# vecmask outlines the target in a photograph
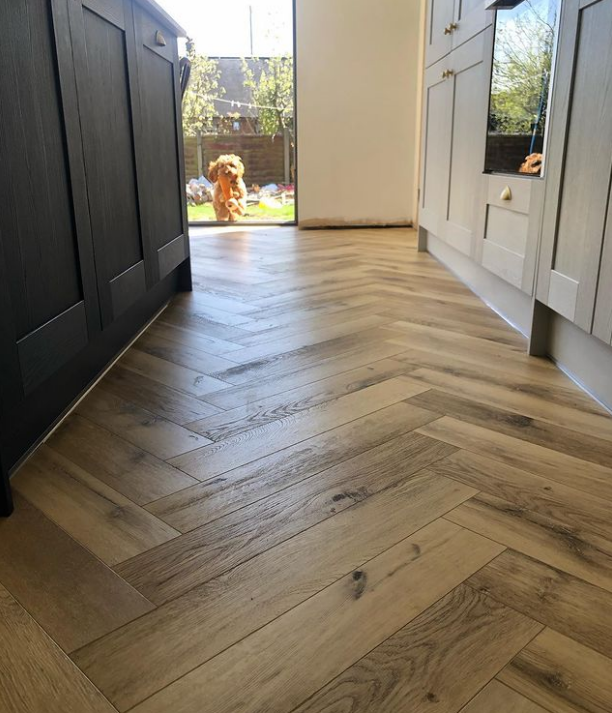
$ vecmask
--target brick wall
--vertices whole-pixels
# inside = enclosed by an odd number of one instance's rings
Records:
[[[209,161],[216,159],[219,155],[233,153],[241,157],[245,165],[245,183],[250,187],[254,182],[262,186],[269,183],[284,183],[284,144],[282,135],[272,136],[246,135],[205,135],[201,136],[203,159],[202,165],[206,176]],[[185,137],[185,163],[187,180],[194,177],[198,177],[197,168],[197,142],[196,137]]]

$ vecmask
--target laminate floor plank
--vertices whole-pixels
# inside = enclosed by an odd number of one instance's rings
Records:
[[[554,713],[612,713],[612,660],[550,629],[546,629],[508,664],[498,676],[499,680]]]
[[[227,388],[227,383],[203,373],[168,361],[135,348],[129,350],[117,363],[123,368],[136,373],[161,384],[196,397],[209,393]]]
[[[353,420],[391,405],[418,393],[420,387],[400,381],[401,377],[388,380],[334,400],[318,405],[294,415],[260,426],[171,460],[172,464],[201,481],[208,480],[235,468],[285,448]]]
[[[432,477],[425,479],[410,480],[379,493],[242,564],[218,578],[191,591],[77,652],[73,658],[90,678],[122,712],[140,702],[355,569],[363,566],[367,561],[416,532],[474,494],[475,490],[449,480]],[[493,545],[494,553],[502,549],[497,545]]]
[[[612,618],[612,417],[548,360],[527,355],[526,341],[431,255],[417,252],[417,232],[406,229],[303,230],[239,224],[191,230],[192,292],[177,295],[44,444],[13,476],[17,512],[0,524],[0,609],[5,591],[7,617],[0,620],[0,709],[13,713],[107,713],[361,713],[611,713]]]
[[[403,541],[339,580],[302,604],[182,678],[136,708],[136,713],[160,713],[170,710],[180,713],[250,713],[254,710],[271,710],[289,713],[294,707],[388,638],[460,583],[466,572],[480,567],[492,557],[497,549],[492,543],[464,531],[449,530],[439,521]],[[508,610],[504,629],[513,639],[504,647],[514,653],[537,631],[532,622]],[[489,662],[489,674],[494,672]]]
[[[586,397],[568,388],[520,383],[511,378],[500,379],[491,372],[487,374],[478,369],[457,368],[450,366],[445,369],[417,369],[410,372],[410,378],[462,397],[469,398],[495,406],[515,411],[525,416],[541,419],[553,424],[606,440],[612,441],[612,419],[597,404],[585,403]]]
[[[549,479],[607,500],[612,500],[612,467],[607,467],[558,452],[553,449],[533,444],[483,427],[477,426],[449,417],[443,417],[419,428],[420,432],[456,446]]]
[[[569,637],[579,641],[612,659],[612,594],[575,577],[514,551],[507,550],[466,581],[471,586],[522,613]]]
[[[115,571],[151,601],[160,604],[183,594],[196,586],[219,576],[233,567],[340,512],[403,480],[420,477],[418,471],[448,454],[452,447],[416,434],[408,434],[351,459],[223,517],[200,527],[177,539],[138,555],[120,565]]]
[[[0,584],[0,658],[2,662],[0,673],[0,710],[12,713],[32,713],[39,710],[48,713],[78,712],[83,713],[113,713],[114,709],[109,703],[5,589]]]
[[[246,406],[261,399],[276,395],[330,377],[389,358],[394,359],[405,351],[404,347],[383,342],[381,343],[370,343],[314,363],[295,371],[275,376],[258,379],[253,382],[231,387],[222,391],[209,394],[204,397],[206,402],[225,410]]]
[[[430,711],[456,713],[469,700],[542,629],[541,625],[465,585],[460,585],[332,681],[295,711],[298,713],[317,713],[340,710],[350,700],[350,713],[369,713],[373,711],[423,713]],[[499,713],[495,708],[488,713]]]
[[[15,496],[16,508],[12,517],[0,521],[0,581],[64,651],[71,652],[91,642],[154,609],[152,604],[94,556],[82,547],[17,492]],[[15,642],[0,642],[9,646]]]
[[[135,404],[107,391],[100,386],[92,391],[77,407],[76,413],[162,460],[166,460],[204,446],[212,441],[206,438],[140,407]]]
[[[379,327],[367,329],[355,334],[328,340],[319,344],[310,345],[291,351],[284,352],[247,362],[213,374],[216,378],[234,385],[244,384],[262,377],[269,377],[296,371],[331,357],[363,347],[369,344],[378,344],[392,339],[394,332]]]
[[[279,336],[273,337],[264,343],[248,346],[239,350],[233,350],[230,355],[233,360],[241,364],[248,363],[259,359],[294,351],[301,348],[323,343],[346,336],[358,335],[360,331],[364,331],[390,323],[393,318],[377,315],[372,315],[341,322],[332,326],[308,329],[286,337]]]
[[[126,498],[51,448],[42,446],[22,468],[14,479],[14,487],[43,513],[108,565],[113,566],[174,538],[180,533]]]
[[[287,390],[275,395],[187,424],[188,428],[214,442],[237,435],[252,428],[296,414],[313,407],[406,373],[407,367],[401,363],[390,360],[382,360],[373,364],[349,371],[296,388]]]
[[[222,354],[241,349],[241,345],[230,341],[217,338],[205,332],[187,328],[176,322],[172,321],[164,321],[159,319],[147,328],[147,334],[157,337],[176,342],[184,346],[196,349],[213,356],[218,356]],[[225,357],[226,362],[229,359]]]
[[[497,680],[493,680],[469,703],[461,710],[461,713],[548,713],[545,709],[511,689]]]
[[[502,409],[441,391],[432,389],[414,397],[409,401],[422,408],[431,408],[432,411],[538,445],[581,459],[607,466],[612,465],[612,443],[607,440],[559,426],[512,411]]]
[[[446,515],[449,520],[502,544],[600,587],[612,593],[612,541],[591,532],[563,524],[503,499],[480,493]]]
[[[47,442],[47,445],[101,481],[139,505],[145,504],[195,484],[197,480],[117,436],[78,415],[73,415],[66,420]]]
[[[355,420],[225,473],[222,477],[212,479],[158,500],[146,506],[148,510],[181,531],[186,532],[248,505],[358,455],[409,432],[421,424],[426,415],[403,402],[398,403]]]
[[[108,392],[132,402],[143,408],[179,425],[185,424],[219,412],[219,408],[188,394],[164,385],[138,373],[125,369],[117,364],[104,378],[101,383],[101,387]]]
[[[479,455],[462,450],[430,467],[430,471],[457,480],[484,493],[507,500],[520,508],[545,516],[573,530],[597,533],[612,542],[612,523],[610,503],[598,497]]]
[[[154,324],[133,344],[134,348],[170,362],[207,375],[230,368],[235,365],[230,359],[203,351],[202,349],[161,335],[166,333],[153,330]]]

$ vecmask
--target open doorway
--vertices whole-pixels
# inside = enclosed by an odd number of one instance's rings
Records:
[[[189,80],[183,96],[183,114],[187,209],[190,225],[208,225],[224,222],[290,224],[296,221],[295,73],[294,68],[294,0],[235,0],[231,3],[193,2],[189,0],[161,0],[161,4],[181,22],[189,36],[178,52],[189,59]]]

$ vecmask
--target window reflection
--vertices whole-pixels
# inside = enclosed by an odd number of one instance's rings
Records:
[[[516,173],[537,176],[542,174],[545,132],[559,5],[559,0],[524,0],[511,10],[501,10],[497,12],[490,102],[485,170],[489,172]]]

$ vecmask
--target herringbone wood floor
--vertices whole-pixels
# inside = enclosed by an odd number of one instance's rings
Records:
[[[414,232],[404,230],[309,232],[253,229],[247,232],[201,233],[192,240],[195,292],[175,300],[14,479],[18,509],[0,525],[0,710],[12,713],[83,713],[133,710],[139,713],[543,713],[612,712],[612,419],[549,362],[525,356],[525,341],[429,256],[416,253]]]

